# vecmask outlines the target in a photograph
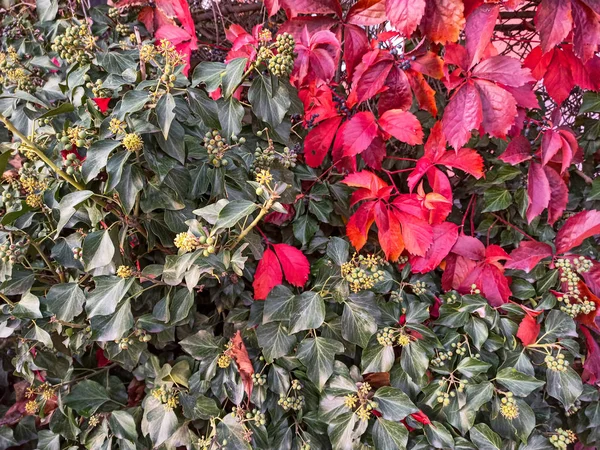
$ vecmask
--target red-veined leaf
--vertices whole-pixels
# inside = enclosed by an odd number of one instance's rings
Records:
[[[478,80],[474,83],[480,95],[482,111],[482,120],[481,124],[484,131],[494,137],[504,139],[514,122],[517,115],[517,111],[516,102],[513,96],[506,90],[492,82],[484,80]]]
[[[482,177],[484,173],[484,162],[482,157],[476,150],[468,148],[460,148],[457,152],[447,151],[435,161],[436,164],[440,164],[452,168],[461,170],[473,176],[478,179]]]
[[[560,151],[563,145],[563,141],[560,134],[552,129],[548,129],[543,133],[542,138],[541,150],[542,156],[542,164],[545,165]]]
[[[472,72],[473,76],[502,84],[503,85],[514,87],[519,87],[535,80],[531,74],[530,68],[522,67],[521,62],[517,59],[502,55],[498,55],[486,59],[482,61],[474,67]]]
[[[469,15],[465,26],[466,46],[469,64],[469,68],[478,63],[482,56],[492,36],[498,15],[500,4],[489,4],[480,5],[473,13]]]
[[[482,260],[486,257],[486,249],[483,243],[478,239],[474,237],[461,234],[458,238],[453,248],[452,249],[452,253],[477,261]]]
[[[346,233],[350,241],[358,252],[363,247],[367,240],[369,230],[375,220],[375,202],[366,202],[359,206],[357,210],[350,218],[346,227]]]
[[[346,66],[346,70],[348,79],[353,79],[354,69],[362,60],[363,55],[369,51],[369,44],[367,36],[364,29],[355,25],[347,24],[344,28],[344,51],[343,55]]]
[[[439,43],[453,42],[457,41],[465,23],[464,14],[464,5],[462,0],[428,0],[427,4],[420,26],[423,33],[433,41]]]
[[[360,0],[351,6],[347,14],[346,19],[346,23],[364,26],[370,26],[377,25],[386,20],[386,0]]]
[[[345,129],[345,132],[343,138],[343,144],[344,156],[354,156],[361,153],[363,151],[369,146],[377,134],[377,122],[373,114],[369,111],[364,111],[358,113],[352,117]]]
[[[349,175],[341,182],[349,186],[360,188],[359,191],[355,191],[352,196],[351,201],[351,206],[362,200],[384,198],[386,201],[389,196],[389,190],[390,186],[380,178],[371,172],[367,171],[355,172]]]
[[[600,234],[600,211],[596,210],[583,211],[569,218],[558,232],[555,240],[556,246],[556,252],[559,254],[564,253],[581,244],[587,238]]]
[[[527,346],[535,343],[539,334],[541,326],[536,320],[535,316],[530,315],[526,314],[520,323],[517,332],[517,336],[521,341],[524,346]]]
[[[410,254],[420,256],[424,256],[432,244],[433,238],[433,231],[431,225],[426,221],[418,217],[399,211],[394,211],[402,226],[402,236],[404,243],[404,245]]]
[[[432,116],[436,117],[438,112],[435,97],[435,91],[429,84],[422,74],[412,70],[408,70],[406,73],[412,90],[417,100],[419,107],[420,108],[429,112]]]
[[[342,116],[335,116],[320,123],[309,132],[306,137],[304,146],[305,150],[305,162],[311,167],[315,168],[320,166],[328,152],[330,148],[336,133],[342,120]]]
[[[404,37],[410,37],[416,29],[420,22],[425,10],[426,4],[426,0],[385,0],[385,10],[387,18],[396,30],[398,30]]]
[[[535,20],[536,27],[540,34],[542,51],[545,53],[551,50],[559,44],[566,38],[572,27],[571,4],[571,0],[542,0],[537,9]]]
[[[528,186],[527,193],[529,202],[527,207],[526,216],[528,223],[530,223],[548,207],[550,201],[551,191],[547,176],[541,165],[535,162],[532,162],[529,167],[528,180]]]
[[[381,137],[377,136],[365,150],[360,154],[367,165],[368,166],[376,170],[382,170],[382,163],[386,155],[386,146],[385,142]]]
[[[380,116],[387,111],[393,109],[408,110],[412,104],[412,99],[411,86],[408,78],[405,72],[394,66],[391,69],[386,80],[385,85],[388,88],[380,95],[378,103],[378,110]]]
[[[522,270],[528,273],[543,259],[552,256],[552,247],[547,244],[535,241],[521,241],[518,248],[517,248],[510,253],[511,260],[505,264],[505,268],[512,269]]]
[[[561,217],[567,206],[568,202],[568,196],[569,192],[564,180],[554,169],[545,165],[544,170],[550,186],[551,194],[550,193],[551,199],[548,206],[548,222],[551,226]]]
[[[580,329],[586,340],[587,354],[583,368],[582,380],[589,384],[596,385],[600,379],[600,347],[597,341],[589,330],[585,327],[581,327]]]
[[[253,284],[255,300],[265,300],[272,288],[282,283],[283,279],[283,275],[279,261],[275,253],[271,249],[267,248],[264,252],[262,258],[259,262],[256,271]]]
[[[290,245],[281,243],[273,245],[273,247],[283,270],[283,273],[287,282],[297,287],[301,287],[305,285],[308,280],[310,269],[309,262],[302,252],[296,248]]]
[[[465,143],[467,143],[471,136],[471,131],[478,128],[481,123],[483,116],[481,100],[478,92],[473,83],[467,82],[455,92],[450,101],[446,107],[442,121],[442,129],[450,145],[455,149],[462,148]]]
[[[499,159],[508,164],[515,165],[532,158],[531,149],[531,144],[529,140],[521,134],[511,140],[506,149],[499,158]]]
[[[423,143],[423,131],[420,122],[411,112],[395,109],[384,112],[379,119],[379,126],[386,132],[402,142],[412,145],[417,145]]]
[[[575,55],[579,57],[584,63],[593,58],[600,42],[600,17],[594,10],[583,1],[579,0],[575,0],[571,2],[574,25],[574,34],[573,38],[574,50]],[[596,3],[596,9],[599,10],[600,4]]]
[[[581,313],[574,318],[580,323],[585,325],[589,328],[593,329],[597,332],[600,332],[600,328],[596,322],[597,315],[600,310],[600,298],[593,294],[584,282],[580,280],[577,286],[579,290],[581,298],[585,298],[596,305],[595,309],[586,314]]]
[[[409,260],[413,273],[426,273],[432,271],[439,266],[442,261],[448,254],[454,245],[458,237],[458,226],[450,222],[443,222],[438,224],[432,225],[433,235],[433,243],[424,256],[410,256]]]
[[[386,256],[389,261],[397,261],[404,249],[404,242],[400,222],[392,210],[382,202],[377,202],[375,209],[375,220],[378,230],[378,237],[379,243]]]

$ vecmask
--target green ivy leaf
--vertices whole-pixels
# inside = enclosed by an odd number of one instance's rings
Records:
[[[305,365],[309,379],[321,390],[332,374],[334,365],[335,355],[344,351],[344,348],[341,342],[335,340],[322,337],[316,337],[303,340],[298,347],[296,357]]]
[[[548,394],[561,402],[566,410],[568,410],[572,407],[583,392],[583,384],[580,375],[570,367],[568,367],[563,371],[556,371],[549,369],[546,370],[547,389]]]
[[[173,96],[169,93],[167,93],[161,97],[158,102],[155,109],[159,125],[163,136],[166,141],[169,136],[169,131],[174,118],[175,118],[175,102]]]
[[[408,440],[408,431],[403,424],[378,417],[373,426],[373,440],[376,448],[391,450],[405,450]]]
[[[294,334],[300,331],[319,328],[322,324],[325,318],[325,305],[324,301],[318,293],[311,291],[307,291],[294,298],[292,306],[292,314],[290,318],[290,334]]]
[[[510,192],[506,189],[498,187],[493,187],[484,191],[484,203],[485,207],[482,212],[493,212],[503,210],[507,208],[511,205],[513,201]]]
[[[47,306],[48,310],[60,320],[71,322],[75,316],[79,315],[83,310],[83,305],[85,301],[85,296],[83,292],[80,288],[77,283],[69,283],[52,286],[49,290],[43,303]]]
[[[474,426],[469,432],[470,437],[472,441],[477,447],[480,450],[500,450],[502,447],[502,442],[501,438],[484,423],[479,423]]]
[[[124,297],[134,282],[134,278],[126,279],[114,276],[102,276],[94,279],[95,283],[95,288],[88,296],[86,304],[86,311],[89,317],[93,317],[99,315],[108,315],[114,312],[118,304]]]
[[[282,83],[277,83],[277,86],[274,90],[270,77],[259,74],[253,81],[248,93],[248,99],[252,106],[253,112],[263,121],[275,127],[281,123],[291,104],[291,101],[286,86]]]
[[[97,382],[90,380],[83,380],[72,387],[71,391],[64,399],[64,404],[85,417],[89,417],[99,410],[103,405],[112,401],[106,388]]]
[[[533,377],[520,372],[513,367],[506,367],[498,372],[495,380],[511,391],[514,395],[522,397],[528,396],[533,391],[543,386],[545,383]]]
[[[241,220],[247,217],[259,208],[257,204],[247,200],[236,200],[228,203],[219,213],[219,215],[214,227],[214,230],[216,230],[233,227]]]
[[[256,330],[259,345],[262,349],[266,361],[270,363],[275,359],[289,354],[296,342],[296,338],[294,336],[290,336],[287,328],[282,323],[272,322],[270,323],[258,326]]]
[[[115,250],[113,243],[108,230],[103,230],[90,233],[84,239],[82,248],[83,252],[83,256],[82,258],[85,270],[90,271],[96,268],[103,267],[111,263]]]

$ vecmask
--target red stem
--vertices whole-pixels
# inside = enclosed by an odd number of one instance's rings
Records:
[[[506,220],[499,216],[493,213],[492,212],[492,216],[496,218],[497,220],[521,233],[523,236],[532,241],[536,241],[536,239],[535,239],[518,227],[512,224]]]

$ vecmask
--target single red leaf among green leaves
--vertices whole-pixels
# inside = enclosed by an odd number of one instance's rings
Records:
[[[519,247],[514,250],[510,253],[510,260],[505,264],[505,268],[510,269],[522,270],[528,273],[543,259],[552,256],[553,252],[551,246],[547,244],[535,241],[530,241],[524,240],[520,242]]]
[[[246,346],[243,341],[240,330],[238,330],[231,340],[232,346],[230,352],[236,364],[242,380],[247,397],[250,399],[254,385],[253,380],[254,369],[248,354]]]
[[[540,315],[543,311],[536,311],[526,307],[522,305],[519,305],[525,313],[524,317],[521,321],[518,328],[517,336],[521,341],[524,346],[530,345],[536,342],[538,336],[541,328],[541,324],[537,322],[536,317]]]
[[[585,239],[600,234],[600,211],[596,210],[589,210],[580,212],[569,218],[558,232],[555,240],[556,246],[556,252],[560,254],[564,253],[582,244]]]
[[[310,269],[309,263],[305,255],[298,249],[290,245],[281,243],[282,244],[274,244],[273,247],[281,265],[286,280],[291,284],[297,287],[301,287],[305,285],[308,280]]]

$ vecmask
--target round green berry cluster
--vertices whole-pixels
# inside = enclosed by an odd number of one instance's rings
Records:
[[[12,244],[8,242],[6,242],[0,245],[0,258],[4,263],[8,262],[14,264],[22,260],[26,251],[25,248],[28,244],[28,240],[24,240]]]
[[[262,386],[266,384],[267,380],[267,379],[266,375],[257,373],[253,373],[252,376],[253,385],[258,386]]]
[[[103,84],[102,80],[98,79],[94,82],[91,81],[91,77],[88,74],[84,75],[84,79],[86,82],[86,87],[91,89],[94,97],[105,97],[109,95],[109,91],[103,88]]]
[[[405,255],[401,255],[398,259],[398,264],[401,265],[408,263],[409,257]]]
[[[0,200],[2,204],[7,210],[11,208],[16,205],[19,200],[20,195],[20,191],[17,189],[13,189],[9,187],[7,188],[5,187],[1,194]]]
[[[282,407],[286,411],[292,410],[299,411],[303,408],[304,404],[304,396],[301,395],[297,396],[287,396],[281,395],[278,401],[278,405]]]
[[[549,439],[551,444],[555,447],[559,449],[566,449],[568,445],[573,443],[577,441],[577,436],[573,431],[569,430],[565,430],[561,428],[557,428],[554,433]]]
[[[73,257],[76,260],[81,260],[82,258],[82,248],[80,247],[76,247],[72,249]]]
[[[176,81],[177,77],[173,72],[173,68],[170,64],[166,64],[163,73],[160,78],[163,83],[169,88],[173,88],[174,86],[174,82]]]
[[[64,163],[66,174],[73,175],[76,171],[80,172],[82,167],[81,162],[77,157],[76,153],[68,153],[63,160],[63,165]]]
[[[129,26],[126,24],[118,23],[116,26],[116,31],[122,36],[128,36],[130,32]]]
[[[257,425],[266,425],[266,419],[265,414],[262,413],[255,408],[251,411],[246,412],[245,417],[245,419],[254,421]]]
[[[443,392],[439,392],[439,394],[437,397],[437,402],[441,404],[443,405],[441,406],[448,406],[450,402],[450,399],[451,395],[449,394],[455,394],[451,396],[453,397],[456,395],[454,391],[449,392],[451,393],[446,392],[442,393]]]
[[[257,147],[254,153],[255,158],[252,166],[251,170],[254,175],[258,174],[262,170],[268,170],[271,166],[275,159],[275,151],[274,147],[271,142],[266,148]]]
[[[281,163],[286,169],[291,168],[296,168],[297,155],[296,151],[286,146],[283,149],[283,153],[278,155]]]
[[[117,21],[120,17],[120,13],[118,8],[110,7],[108,11],[108,17],[115,21]]]
[[[77,147],[89,147],[92,142],[92,137],[93,133],[80,126],[68,127],[65,133],[57,133],[56,136],[57,140],[62,143],[65,149],[69,149],[73,144]]]
[[[427,291],[427,286],[425,282],[421,281],[418,281],[413,284],[412,289],[413,287],[413,292],[417,295],[421,295],[426,293]]]
[[[152,339],[152,335],[146,334],[146,331],[140,328],[136,328],[134,333],[138,338],[139,341],[144,343],[148,342]]]
[[[52,45],[51,49],[59,55],[59,56],[70,64],[74,63],[87,64],[91,62],[94,56],[90,51],[93,47],[94,38],[90,34],[88,27],[84,24],[79,26],[72,26],[67,28],[62,35],[56,36]]]
[[[129,347],[129,338],[125,337],[120,339],[115,340],[115,343],[118,344],[120,349],[123,350],[127,350]]]
[[[578,398],[574,403],[565,413],[566,416],[571,416],[577,413],[581,408],[581,402]]]
[[[229,160],[224,157],[225,153],[230,147],[225,141],[217,129],[206,133],[203,139],[208,154],[209,160],[214,167],[228,166]],[[245,142],[246,139],[242,138]]]
[[[458,301],[459,299],[458,295],[454,293],[449,293],[442,297],[445,301],[446,303],[451,304],[452,304]]]
[[[564,312],[570,316],[570,317],[574,318],[581,314],[588,314],[596,310],[596,304],[584,297],[580,303],[572,303],[567,296],[563,297],[557,297],[557,301],[561,303],[560,310]]]
[[[569,365],[569,363],[565,358],[564,354],[558,354],[556,357],[549,355],[546,356],[544,361],[545,361],[547,368],[553,371],[562,372],[566,371]]]
[[[280,77],[290,75],[294,66],[294,55],[295,41],[292,35],[288,33],[283,33],[277,36],[275,45],[278,53],[269,59],[268,68],[273,75]]]
[[[395,332],[393,328],[387,327],[382,330],[378,331],[377,336],[377,340],[380,345],[385,346],[393,346],[395,342]]]
[[[300,447],[300,450],[310,450],[311,448],[311,446],[309,442],[307,442],[303,443]]]
[[[508,420],[512,420],[516,419],[519,415],[519,409],[513,394],[512,392],[507,392],[501,400],[500,412],[502,416]]]

